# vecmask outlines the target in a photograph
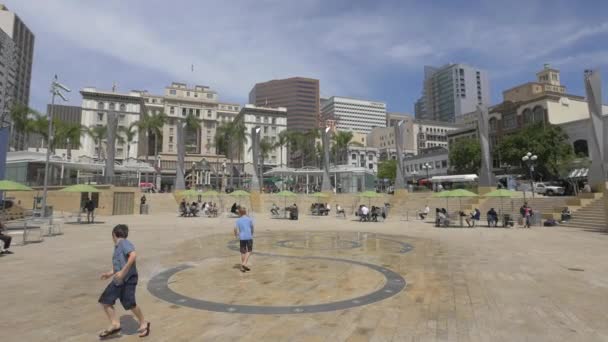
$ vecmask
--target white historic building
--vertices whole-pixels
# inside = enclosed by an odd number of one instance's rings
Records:
[[[235,120],[244,122],[247,134],[251,132],[252,128],[260,127],[260,141],[265,138],[274,145],[277,142],[279,133],[287,129],[287,109],[283,107],[273,108],[259,107],[249,104],[241,108],[240,112]],[[287,148],[284,147],[281,155],[281,150],[277,147],[264,159],[264,165],[272,167],[280,166],[281,162],[284,166],[287,162]],[[251,166],[253,161],[251,150],[251,139],[247,139],[244,149],[244,163]]]

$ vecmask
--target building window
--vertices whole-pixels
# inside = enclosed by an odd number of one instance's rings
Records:
[[[126,105],[123,103],[122,102],[119,106],[120,111],[126,111]]]
[[[200,117],[200,109],[196,109],[196,116],[199,117]]]
[[[276,118],[272,118],[271,122],[272,122],[273,125],[276,124]]]
[[[172,95],[176,95],[176,90],[171,90],[168,92]]]
[[[109,103],[109,110],[115,110],[115,104],[113,103]]]
[[[442,168],[447,168],[447,160],[442,160],[441,163]]]
[[[373,161],[373,155],[369,155],[368,158],[369,161]]]
[[[174,128],[172,127],[169,128],[169,133],[172,134],[174,133]]]
[[[98,121],[103,121],[104,113],[97,113],[98,119]]]
[[[186,116],[186,108],[182,108],[182,116]]]
[[[368,167],[371,171],[373,168],[373,164],[370,163],[368,166]]]
[[[173,138],[173,136],[169,136],[169,143],[173,143],[174,136]]]
[[[104,103],[102,102],[98,102],[97,107],[97,109],[104,109]]]
[[[356,155],[354,152],[351,156],[351,159],[356,160]]]
[[[208,93],[207,96],[208,99],[213,99],[213,94]]]
[[[211,110],[207,110],[207,117],[212,117],[212,111]]]
[[[190,96],[190,92],[186,92],[186,96],[190,97],[188,96]]]
[[[175,114],[175,107],[171,106],[173,107],[170,107],[170,114]]]
[[[267,134],[268,132],[268,126],[264,126],[264,131],[263,129],[264,134]]]
[[[169,152],[173,152],[173,144],[169,144],[168,146],[168,150]]]

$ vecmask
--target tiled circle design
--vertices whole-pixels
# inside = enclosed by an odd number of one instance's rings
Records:
[[[385,283],[382,288],[362,296],[339,301],[312,305],[278,306],[268,306],[246,305],[228,304],[188,297],[174,291],[168,286],[171,276],[194,266],[183,264],[166,270],[153,277],[148,283],[148,291],[158,298],[173,304],[196,309],[216,312],[246,314],[266,314],[270,315],[283,314],[300,314],[325,312],[348,309],[381,301],[396,295],[406,287],[406,280],[396,272],[384,267],[359,261],[338,258],[318,256],[290,256],[259,252],[254,253],[261,256],[283,258],[300,259],[323,260],[346,263],[365,267],[384,275]],[[412,249],[411,245],[386,238],[380,238],[403,244],[400,253],[404,253]],[[236,244],[229,244],[229,249],[236,249]],[[351,241],[347,243],[356,243]]]

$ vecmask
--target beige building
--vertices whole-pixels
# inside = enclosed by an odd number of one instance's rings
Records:
[[[558,95],[564,95],[566,92],[566,88],[560,82],[560,74],[559,70],[551,68],[549,64],[545,64],[542,70],[537,73],[537,82],[529,82],[504,91],[503,96],[504,101],[510,101],[514,102],[527,101],[549,94]]]
[[[448,148],[448,143],[447,134],[452,131],[459,129],[460,125],[444,122],[418,120],[412,119],[410,120],[404,120],[404,133],[402,137],[395,137],[394,127],[374,128],[368,136],[368,146],[383,149],[395,149],[395,142],[401,139],[401,143],[405,154],[411,154],[415,155],[426,149],[438,147]]]

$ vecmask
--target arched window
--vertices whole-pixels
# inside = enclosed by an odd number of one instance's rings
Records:
[[[126,111],[126,105],[123,103],[122,102],[119,106],[120,111]]]
[[[114,110],[115,108],[115,104],[113,103],[109,103],[109,110]]]
[[[533,122],[544,122],[544,108],[540,106],[536,106],[533,110]]]
[[[529,124],[533,122],[534,122],[533,114],[531,109],[527,108],[523,111],[522,115],[523,115],[524,124]]]
[[[102,102],[98,102],[97,107],[97,109],[104,109],[104,103]]]
[[[587,141],[583,139],[578,139],[580,140],[576,140],[573,144],[574,152],[576,156],[582,156],[589,157],[588,146],[588,145]]]

